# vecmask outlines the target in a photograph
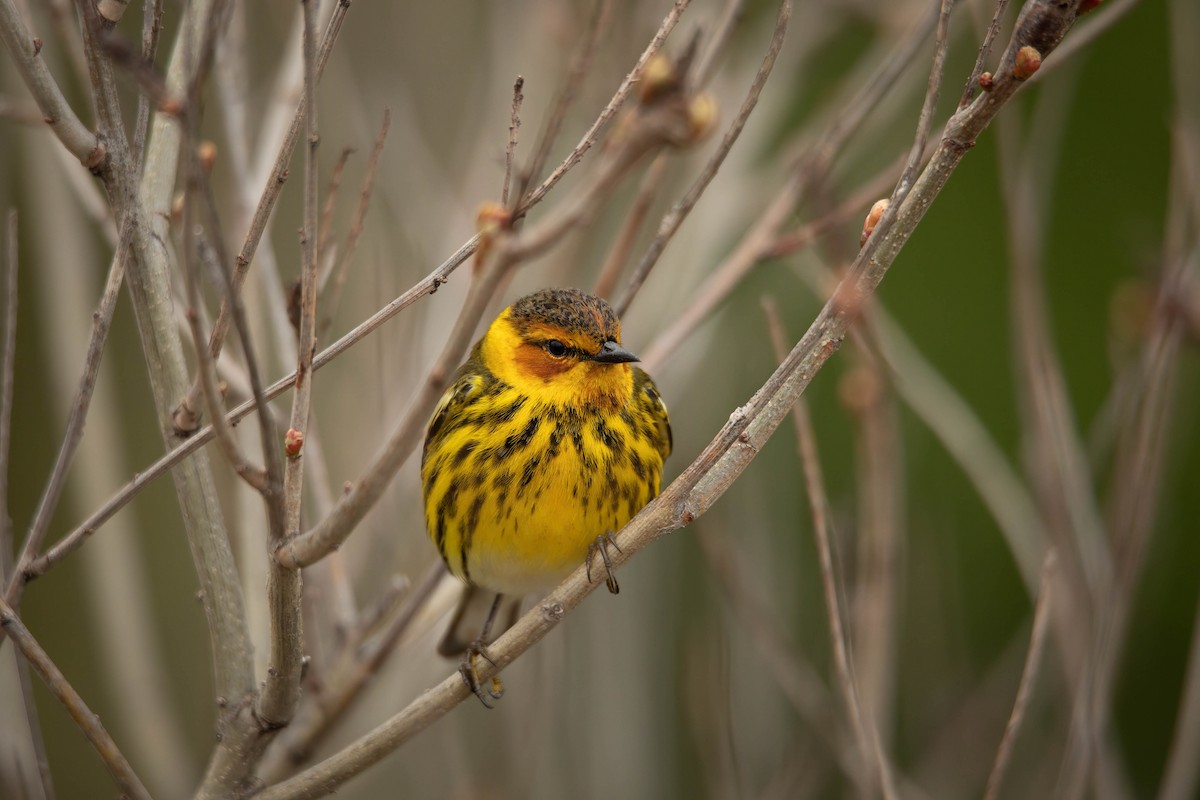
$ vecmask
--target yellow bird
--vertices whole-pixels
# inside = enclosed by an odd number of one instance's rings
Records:
[[[605,546],[616,544],[612,536],[659,492],[664,461],[673,449],[667,408],[651,377],[631,363],[639,359],[621,346],[619,321],[607,301],[576,289],[543,289],[518,300],[495,319],[454,377],[428,423],[421,468],[427,530],[450,571],[469,586],[440,649],[446,656],[468,652],[460,672],[483,704],[500,695],[499,683],[484,691],[476,675],[475,657],[482,656],[504,596],[518,601],[527,593],[549,589],[598,551],[604,561],[609,591],[619,591]],[[469,608],[494,594],[489,612],[479,636],[462,635]]]

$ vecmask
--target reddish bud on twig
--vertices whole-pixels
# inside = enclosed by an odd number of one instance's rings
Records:
[[[982,72],[978,79],[978,84],[981,90],[985,91],[990,91],[993,85],[993,76],[991,72]]]
[[[217,155],[217,147],[215,143],[210,140],[202,140],[197,147],[197,154],[201,167],[206,172],[210,174],[214,166]]]
[[[35,57],[39,55],[41,50],[43,46],[43,41],[38,37],[33,37],[32,41],[33,47],[33,54]]]
[[[295,458],[299,456],[303,447],[304,441],[304,433],[294,428],[289,428],[285,435],[284,444],[285,453],[290,458]]]
[[[475,266],[483,265],[497,234],[509,227],[512,220],[508,209],[502,204],[490,200],[480,205],[476,217],[476,231],[481,236],[475,256]]]
[[[875,202],[865,218],[860,239],[860,248],[866,243],[890,203],[889,198],[884,198]]]
[[[485,236],[490,236],[507,227],[511,220],[508,209],[500,203],[489,201],[481,204],[477,212],[476,221],[476,231]]]
[[[1041,54],[1036,48],[1026,45],[1018,50],[1015,57],[1013,69],[1014,76],[1020,80],[1026,80],[1038,71],[1041,65]]]

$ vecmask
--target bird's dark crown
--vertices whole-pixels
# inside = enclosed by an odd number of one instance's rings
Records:
[[[534,323],[550,324],[569,332],[578,332],[591,338],[599,345],[609,341],[620,341],[620,324],[615,313],[604,299],[573,288],[547,288],[528,295],[515,302],[511,308],[511,318],[520,333],[524,335]]]

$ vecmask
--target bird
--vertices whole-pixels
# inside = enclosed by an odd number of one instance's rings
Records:
[[[466,654],[459,669],[468,687],[486,707],[504,691],[497,677],[486,690],[478,679],[477,658],[491,661],[486,649],[503,602],[510,603],[509,624],[515,621],[522,597],[551,588],[584,562],[590,579],[594,556],[600,555],[610,593],[619,592],[608,547],[619,549],[614,534],[660,492],[664,463],[674,446],[667,407],[652,378],[635,363],[640,359],[622,346],[620,320],[605,299],[574,288],[546,288],[517,299],[494,319],[452,378],[428,422],[422,455],[421,473],[426,529],[449,571],[466,585],[463,597],[438,650],[448,657]],[[488,599],[492,603],[477,636],[463,630]]]

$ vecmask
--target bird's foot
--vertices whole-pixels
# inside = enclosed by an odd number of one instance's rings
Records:
[[[486,686],[480,679],[478,669],[478,660],[482,659],[494,667],[498,666],[488,653],[484,641],[476,640],[468,648],[464,659],[459,668],[459,672],[466,685],[485,707],[490,709],[494,707],[490,700],[499,700],[503,695],[504,691],[502,682],[498,675],[494,675]]]
[[[605,532],[597,537],[589,546],[585,564],[588,581],[591,582],[591,562],[598,551],[604,564],[606,575],[606,585],[611,594],[619,594],[619,586],[613,570],[611,558],[608,551],[609,546],[615,548],[618,552],[622,552],[612,532]]]

